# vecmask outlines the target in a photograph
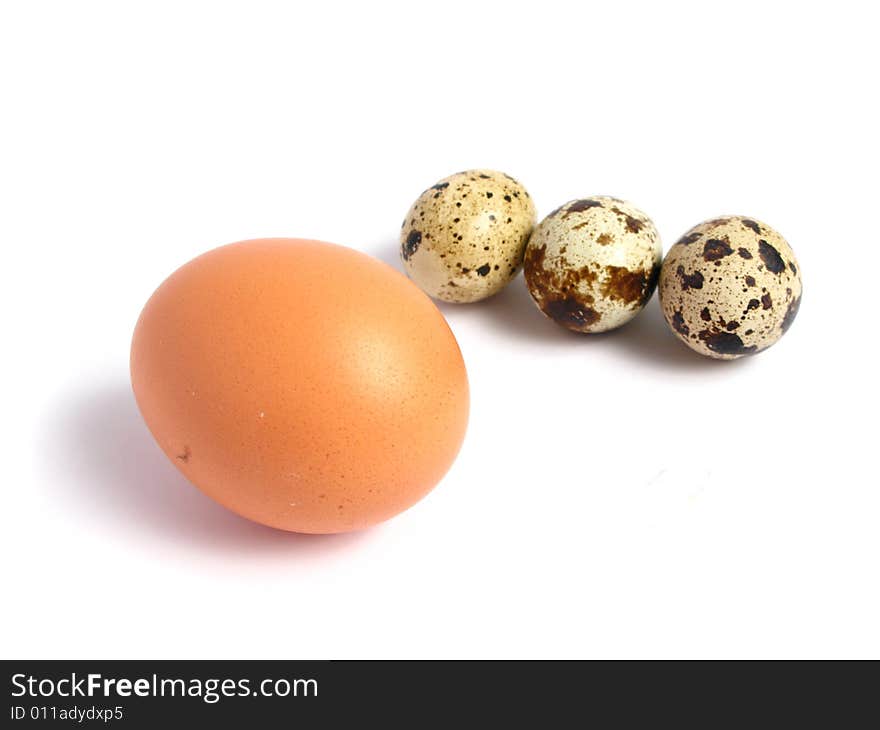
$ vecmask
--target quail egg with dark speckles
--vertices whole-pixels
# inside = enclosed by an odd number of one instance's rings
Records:
[[[530,292],[540,310],[559,325],[581,333],[604,332],[625,324],[638,314],[653,294],[660,268],[662,253],[659,235],[653,223],[643,212],[626,202],[615,198],[599,196],[567,202],[548,215],[534,230],[527,247],[525,257],[525,279]]]
[[[535,208],[529,194],[519,182],[504,173],[483,168],[457,173],[445,178],[423,192],[410,209],[402,225],[400,253],[406,272],[419,287],[431,296],[445,301],[462,303],[479,301],[499,292],[515,277],[521,266],[525,247],[535,222]]]
[[[701,223],[690,230],[669,250],[662,267],[659,294],[664,316],[677,337],[698,353],[714,358],[728,360],[763,351],[778,341],[794,321],[800,304],[802,286],[800,270],[792,249],[782,236],[766,224],[753,219],[739,216],[726,216]]]

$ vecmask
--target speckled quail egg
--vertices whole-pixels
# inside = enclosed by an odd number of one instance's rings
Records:
[[[627,202],[611,197],[599,196],[569,201],[545,217],[532,233],[525,253],[525,277],[528,288],[539,309],[553,321],[573,331],[591,333],[611,330],[628,322],[644,307],[654,291],[660,268],[662,253],[659,235],[651,220],[642,212]]]
[[[521,266],[525,247],[535,222],[535,208],[529,194],[519,182],[505,173],[482,168],[458,173],[445,178],[423,192],[410,209],[402,225],[400,252],[404,267],[411,279],[428,294],[443,301],[464,303],[482,300],[500,291],[515,277]]]
[[[677,336],[696,352],[717,359],[733,359],[762,351],[777,342],[791,325],[798,311],[802,289],[800,270],[791,247],[780,234],[764,223],[742,216],[727,216],[704,222],[690,229],[668,252],[662,267],[659,292],[661,305],[665,318]]]

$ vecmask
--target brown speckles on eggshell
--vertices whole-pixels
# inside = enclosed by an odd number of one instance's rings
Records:
[[[605,269],[605,278],[600,288],[604,296],[615,299],[628,304],[638,302],[642,299],[649,281],[650,274],[644,270],[634,271],[622,267],[607,265]]]
[[[801,297],[799,296],[790,302],[788,306],[784,317],[781,326],[783,333],[787,331],[796,318],[800,305]]]
[[[785,262],[777,249],[766,241],[762,239],[758,242],[759,248],[759,254],[768,270],[775,274],[779,274],[785,270]]]
[[[620,207],[615,206],[611,208],[611,211],[618,215],[625,224],[627,231],[634,233],[639,233],[643,228],[645,224],[644,221],[628,212],[620,209]]]
[[[402,244],[401,251],[401,255],[404,261],[408,261],[416,251],[417,251],[422,239],[422,235],[420,231],[416,230],[411,230]]]
[[[692,232],[680,238],[677,243],[681,245],[688,245],[693,243],[701,238],[703,234],[699,232]]]
[[[582,199],[573,201],[565,205],[565,212],[562,217],[567,218],[573,214],[585,211],[595,207],[602,207],[602,202],[594,199]],[[561,209],[560,207],[557,211]]]
[[[691,273],[687,273],[681,264],[676,270],[676,274],[680,282],[681,289],[685,291],[689,289],[700,289],[703,287],[704,279],[704,275],[698,271]]]
[[[580,331],[587,331],[599,322],[601,316],[590,306],[575,296],[566,296],[559,298],[550,298],[544,302],[544,312],[553,320],[573,330]]]
[[[682,312],[679,310],[673,314],[671,321],[671,325],[675,331],[685,337],[686,337],[691,333],[689,328],[686,324]]]
[[[720,355],[735,356],[740,356],[754,353],[757,348],[755,345],[746,346],[740,336],[734,333],[725,331],[721,332],[704,331],[699,333],[699,339],[703,342],[709,350]]]
[[[707,261],[716,261],[732,254],[733,250],[727,240],[717,238],[707,239],[704,244],[703,253],[703,258]]]

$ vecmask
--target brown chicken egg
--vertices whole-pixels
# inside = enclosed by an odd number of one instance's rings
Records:
[[[378,260],[348,248],[322,242],[293,239],[262,239],[227,245],[205,253],[174,272],[148,300],[135,329],[131,350],[131,381],[142,416],[165,454],[200,490],[244,517],[276,528],[305,533],[335,533],[367,527],[403,511],[430,491],[453,463],[465,433],[469,400],[467,376],[459,347],[444,318],[431,300],[403,275]]]

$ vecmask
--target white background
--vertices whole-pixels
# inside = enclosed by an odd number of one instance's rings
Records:
[[[880,621],[877,447],[878,72],[880,63],[872,3],[443,2],[428,3],[4,2],[0,11],[0,239],[3,255],[2,583],[0,651],[6,657],[90,657],[879,657]],[[579,337],[556,328],[533,307],[521,279],[483,305],[442,307],[462,346],[472,386],[471,423],[461,456],[436,491],[407,513],[363,534],[312,538],[273,531],[234,517],[189,486],[155,446],[137,414],[127,379],[128,345],[138,311],[159,282],[182,263],[215,245],[258,236],[315,237],[351,245],[396,265],[399,222],[419,191],[455,170],[483,166],[507,170],[529,187],[541,216],[573,197],[602,193],[630,199],[654,218],[667,246],[694,223],[729,212],[770,222],[792,243],[804,274],[805,295],[798,320],[780,344],[756,358],[723,364],[694,356],[668,333],[654,301],[633,324],[611,335]]]

